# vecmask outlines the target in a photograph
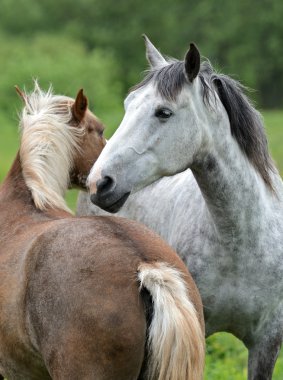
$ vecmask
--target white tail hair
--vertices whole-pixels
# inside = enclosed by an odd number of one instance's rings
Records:
[[[187,287],[181,272],[165,263],[141,263],[138,269],[138,276],[141,286],[147,289],[152,297],[153,305],[153,314],[148,333],[148,348],[149,354],[147,370],[147,380],[199,380],[203,378],[205,350],[204,336],[198,316],[193,304],[190,300]]]

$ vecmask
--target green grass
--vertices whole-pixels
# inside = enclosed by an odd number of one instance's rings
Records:
[[[247,376],[247,369],[248,353],[242,342],[233,336],[227,333],[217,333],[210,337],[206,341],[206,350],[207,354],[206,357],[205,380],[246,380]],[[283,350],[282,348],[279,357],[277,361],[272,379],[275,380],[282,380],[283,376]]]
[[[0,183],[1,183],[9,168],[10,167],[18,149],[19,141],[19,137],[17,123],[17,119],[15,115],[14,119],[9,119],[0,114]]]
[[[264,111],[263,114],[269,143],[269,147],[273,158],[282,176],[283,176],[283,111]]]
[[[247,351],[241,342],[229,334],[223,333],[218,333],[211,337],[207,341],[207,348],[205,378],[207,380],[242,380],[246,379]],[[14,158],[18,148],[18,140],[17,116],[9,118],[0,115],[0,182],[3,180]],[[280,171],[281,175],[283,174],[283,111],[266,111],[263,112],[271,153]],[[283,376],[283,348],[276,364],[273,380],[282,380]],[[74,210],[76,204],[77,190],[72,190],[67,192],[67,200],[69,207]]]

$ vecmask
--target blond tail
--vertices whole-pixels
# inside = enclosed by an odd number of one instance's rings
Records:
[[[138,277],[142,287],[146,288],[149,292],[153,301],[153,314],[151,323],[149,327],[148,340],[149,362],[147,368],[147,380],[199,380],[203,378],[205,350],[204,338],[200,323],[195,309],[189,298],[188,291],[180,271],[164,263],[142,263],[139,267]]]

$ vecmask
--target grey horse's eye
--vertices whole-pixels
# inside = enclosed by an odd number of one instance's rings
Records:
[[[170,109],[166,108],[158,108],[155,112],[155,117],[156,117],[162,120],[165,120],[169,118],[173,115],[173,113]]]

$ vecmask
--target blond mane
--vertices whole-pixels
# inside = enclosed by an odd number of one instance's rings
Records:
[[[20,117],[21,137],[20,155],[23,174],[26,183],[31,192],[36,207],[43,211],[49,208],[57,208],[70,211],[65,202],[64,196],[69,184],[69,177],[73,162],[73,158],[79,147],[78,142],[83,133],[83,129],[72,126],[69,124],[72,118],[71,106],[73,102],[72,99],[65,96],[57,96],[52,94],[52,87],[46,92],[41,90],[36,80],[34,90],[31,94],[22,93],[25,101],[25,106]]]

